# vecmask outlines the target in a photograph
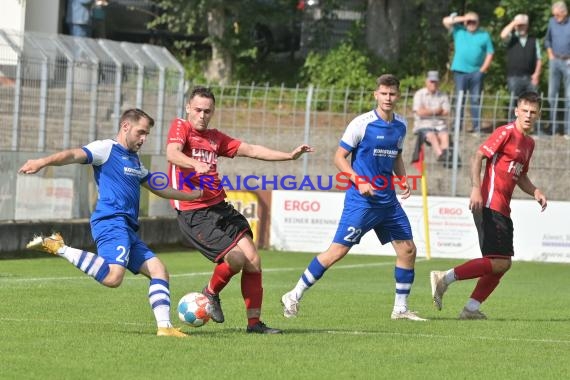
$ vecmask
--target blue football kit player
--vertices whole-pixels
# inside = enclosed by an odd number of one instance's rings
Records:
[[[340,142],[334,158],[335,166],[344,174],[349,176],[354,185],[346,192],[344,206],[337,230],[329,249],[313,258],[294,288],[283,295],[281,301],[284,307],[284,316],[288,318],[297,316],[300,301],[305,291],[314,285],[332,265],[343,258],[365,233],[373,229],[382,244],[391,242],[397,255],[395,270],[396,294],[391,318],[426,321],[408,309],[407,301],[415,275],[414,268],[416,252],[409,221],[396,196],[396,188],[402,188],[402,199],[409,197],[410,191],[401,154],[407,126],[405,120],[392,110],[399,95],[399,80],[391,74],[384,74],[377,79],[377,88],[374,94],[377,104],[376,109],[358,116],[350,122]],[[351,162],[346,158],[351,154]]]
[[[151,174],[142,164],[137,153],[145,141],[155,121],[141,109],[129,109],[122,114],[118,133],[115,140],[108,139],[95,141],[81,148],[67,150],[42,158],[27,161],[18,172],[31,175],[48,166],[59,166],[76,163],[92,165],[99,192],[97,203],[90,220],[92,234],[97,246],[97,254],[66,246],[62,237],[58,232],[46,237],[38,236],[28,243],[27,248],[43,251],[66,258],[73,265],[103,285],[113,288],[120,286],[127,269],[135,274],[141,273],[150,279],[148,296],[157,324],[157,336],[183,337],[188,336],[172,326],[170,319],[170,306],[169,275],[164,265],[137,235],[140,191],[141,185],[160,197],[184,200],[191,200],[201,196],[201,191],[196,189],[193,193],[183,192],[170,188],[159,190],[153,189],[147,182]]]

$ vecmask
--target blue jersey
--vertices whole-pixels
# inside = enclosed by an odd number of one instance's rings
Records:
[[[372,181],[376,189],[372,197],[363,197],[355,187],[351,187],[347,192],[345,198],[345,204],[351,204],[366,207],[384,208],[392,206],[398,203],[394,187],[399,188],[396,181],[394,186],[393,171],[395,159],[402,149],[407,128],[406,120],[401,116],[394,113],[393,121],[387,122],[381,119],[374,109],[353,119],[349,124],[340,142],[341,147],[351,152],[351,165],[357,175],[366,177]]]
[[[91,217],[91,223],[116,216],[123,216],[128,224],[136,231],[138,227],[138,218],[140,194],[140,184],[148,179],[149,172],[140,161],[137,153],[129,151],[114,140],[107,139],[95,141],[81,148],[87,153],[87,163],[93,165],[95,181],[100,191],[95,210]]]

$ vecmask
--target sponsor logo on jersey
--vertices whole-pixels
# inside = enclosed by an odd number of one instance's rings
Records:
[[[124,167],[124,174],[130,176],[136,176],[140,177],[143,175],[142,170],[129,167]]]
[[[196,148],[192,148],[191,157],[201,162],[209,163],[210,164],[217,164],[218,155],[214,152],[207,150]]]
[[[519,177],[522,172],[524,165],[521,163],[515,161],[511,161],[507,170],[508,173],[512,173],[514,177]]]
[[[382,157],[386,157],[395,158],[397,155],[398,154],[398,150],[390,149],[385,149],[375,148],[373,154],[375,156]]]

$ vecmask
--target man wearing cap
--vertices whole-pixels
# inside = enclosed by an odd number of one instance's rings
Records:
[[[489,69],[494,55],[494,47],[489,33],[483,30],[479,29],[479,17],[477,13],[473,12],[468,12],[463,16],[458,16],[454,13],[443,18],[443,24],[451,33],[453,37],[455,53],[452,61],[451,68],[454,74],[455,87],[458,94],[462,90],[465,94],[469,93],[471,104],[471,118],[473,126],[473,132],[480,132],[480,95],[483,89],[483,84],[485,75]],[[461,107],[461,119],[463,119],[463,107]]]
[[[523,93],[538,90],[542,64],[541,59],[541,53],[539,43],[536,38],[528,36],[529,19],[527,14],[517,14],[512,21],[503,28],[500,35],[501,39],[506,44],[506,58],[507,80],[508,88],[511,95],[511,102],[509,108],[509,118],[511,115],[515,100]]]
[[[563,1],[557,1],[552,6],[552,11],[553,17],[549,20],[548,27],[544,41],[549,61],[549,74],[548,97],[550,105],[550,120],[553,124],[556,119],[557,105],[555,101],[558,96],[560,88],[560,82],[562,81],[564,86],[565,108],[565,128],[558,128],[558,132],[566,135],[570,135],[570,125],[568,111],[570,107],[570,25],[566,3]]]
[[[417,91],[414,96],[413,101],[414,123],[413,132],[419,135],[419,138],[428,143],[432,148],[439,161],[443,161],[446,159],[449,146],[449,138],[447,124],[447,117],[449,114],[450,106],[448,96],[439,90],[439,76],[438,71],[429,71],[426,78],[425,87]]]

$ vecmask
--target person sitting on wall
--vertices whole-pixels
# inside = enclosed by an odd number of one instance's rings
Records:
[[[439,90],[439,75],[438,71],[428,71],[424,87],[415,93],[413,101],[414,123],[413,131],[423,143],[424,142],[431,146],[438,160],[443,162],[447,161],[449,154],[449,142],[448,123],[447,118],[450,111],[450,105],[448,95]]]

